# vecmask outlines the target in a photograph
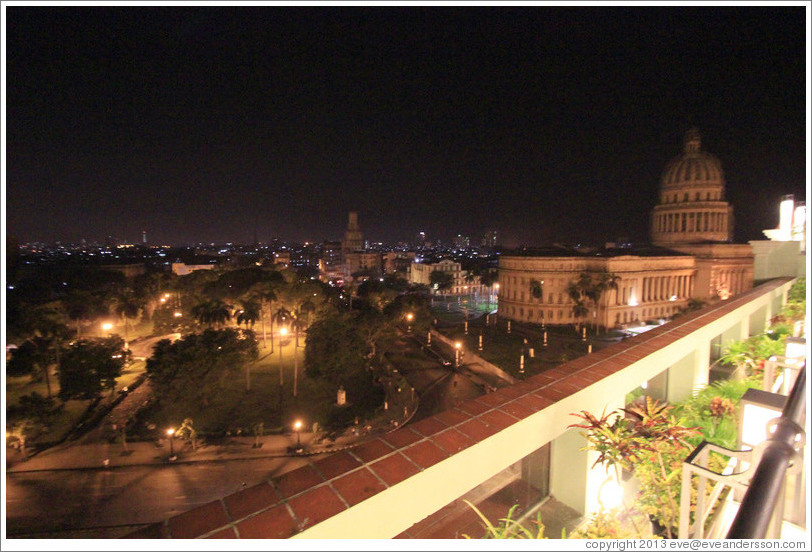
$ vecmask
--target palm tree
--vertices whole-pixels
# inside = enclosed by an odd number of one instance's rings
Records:
[[[68,338],[69,334],[69,330],[63,321],[61,313],[52,308],[40,308],[32,311],[30,320],[32,332],[35,338],[33,343],[39,350],[39,356],[46,354],[42,349],[47,348],[51,349],[58,374],[60,367],[60,355],[62,342]],[[49,399],[53,396],[50,381],[50,367],[46,365],[43,372],[45,379]]]
[[[144,300],[137,296],[131,288],[126,288],[114,297],[113,310],[116,315],[124,320],[125,337],[125,345],[128,340],[128,327],[130,319],[136,319],[139,315],[144,305]]]
[[[91,305],[92,295],[86,291],[72,289],[62,300],[62,307],[68,318],[76,323],[76,336],[79,340],[81,331],[81,323],[89,318],[91,314]]]
[[[604,270],[594,274],[594,282],[591,287],[589,297],[594,300],[594,306],[596,310],[596,316],[600,306],[600,299],[606,291],[612,290],[617,291],[620,277],[613,273]],[[598,325],[596,320],[596,322],[596,332]]]
[[[259,302],[251,296],[249,298],[242,300],[242,308],[238,313],[236,320],[238,325],[245,323],[247,327],[253,328],[255,322],[261,318],[261,307]]]
[[[267,347],[267,337],[265,325],[265,303],[267,303],[268,311],[269,315],[271,315],[273,303],[278,300],[277,293],[277,283],[272,281],[263,281],[253,285],[251,294],[260,301],[260,318],[262,323],[263,333],[263,347]],[[272,316],[270,316],[271,320],[271,336],[273,336],[273,323]],[[271,348],[270,352],[273,353],[273,337],[271,340]]]
[[[480,281],[482,285],[491,289],[491,292],[488,293],[488,309],[490,309],[491,298],[493,285],[498,282],[498,272],[494,270],[487,270],[480,276]]]
[[[722,362],[735,366],[734,379],[742,379],[746,376],[748,367],[752,368],[756,366],[756,362],[753,356],[753,352],[750,343],[746,341],[735,341],[729,344],[723,351],[721,358]]]
[[[530,294],[533,298],[538,299],[543,298],[543,281],[532,279],[530,282]]]
[[[438,292],[447,290],[452,288],[454,283],[454,276],[450,272],[435,270],[430,273],[429,278],[431,286]]]
[[[193,306],[190,312],[195,319],[200,323],[212,327],[221,327],[227,323],[231,318],[231,306],[218,299],[200,302]]]
[[[276,321],[279,326],[286,322],[290,322],[294,318],[293,313],[284,306],[280,306],[277,310],[272,316],[272,320]]]
[[[589,314],[589,310],[585,303],[586,296],[583,289],[583,278],[578,278],[580,279],[569,283],[566,289],[567,294],[573,302],[572,312],[573,316],[577,319],[585,318]],[[580,323],[575,326],[579,329]]]

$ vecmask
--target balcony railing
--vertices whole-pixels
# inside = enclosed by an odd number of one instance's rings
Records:
[[[782,415],[769,423],[768,438],[751,450],[730,450],[704,441],[684,460],[681,497],[690,497],[693,477],[698,476],[697,502],[695,508],[694,523],[690,524],[690,499],[682,498],[680,515],[679,538],[723,538],[726,530],[728,539],[779,538],[785,517],[785,492],[788,474],[794,474],[796,483],[788,518],[795,521],[802,517],[799,511],[805,490],[800,484],[803,460],[801,454],[805,439],[803,424],[805,408],[805,368],[801,368],[782,410]],[[711,451],[730,459],[723,472],[719,473],[708,468]],[[741,499],[735,519],[726,518],[727,508],[732,507],[736,496]],[[715,481],[713,488],[707,489],[708,481]],[[725,518],[730,525],[725,527]]]
[[[727,535],[730,539],[763,539],[767,534],[775,512],[783,512],[783,498],[787,472],[791,468],[799,468],[802,462],[801,454],[805,439],[805,432],[803,426],[806,403],[805,386],[805,368],[799,373],[780,418],[774,421],[771,435],[767,440],[747,491]]]

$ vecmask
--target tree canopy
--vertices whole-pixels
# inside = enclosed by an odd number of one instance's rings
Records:
[[[66,349],[63,354],[58,375],[60,384],[59,396],[62,400],[75,399],[92,399],[98,397],[103,390],[115,388],[116,380],[120,375],[130,353],[124,349],[124,340],[116,335],[108,338],[88,340],[79,340]]]
[[[338,312],[332,315],[322,317],[311,324],[307,337],[307,346],[305,352],[305,373],[310,377],[325,379],[335,387],[346,383],[355,374],[366,369],[368,362],[365,353],[367,347],[353,315],[346,312]]]
[[[159,341],[154,348],[152,357],[147,360],[147,371],[157,399],[167,404],[173,403],[193,417],[200,408],[205,408],[213,404],[225,381],[238,376],[240,370],[245,363],[258,359],[258,348],[252,330],[228,328],[219,330],[208,329],[199,334],[190,334],[174,342],[167,339]]]
[[[454,281],[454,277],[452,273],[445,271],[435,270],[430,273],[429,278],[430,283],[433,288],[439,291],[444,291],[452,288]]]

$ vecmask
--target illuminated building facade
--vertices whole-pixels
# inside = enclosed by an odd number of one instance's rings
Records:
[[[431,287],[430,277],[432,272],[436,271],[447,272],[453,275],[453,282],[450,288],[439,293],[443,294],[460,295],[472,293],[484,293],[485,289],[480,282],[480,276],[472,276],[469,280],[468,275],[468,271],[462,269],[460,263],[448,259],[444,259],[436,263],[419,263],[415,262],[411,263],[411,267],[409,275],[409,283],[417,285],[421,284]]]
[[[670,317],[686,307],[691,299],[703,301],[725,300],[752,288],[754,279],[754,255],[750,245],[730,243],[733,230],[733,209],[725,200],[725,179],[719,160],[702,150],[699,132],[693,128],[686,133],[683,153],[667,164],[660,183],[659,204],[652,210],[650,231],[653,246],[634,250],[609,248],[592,250],[555,248],[527,252],[517,256],[501,256],[499,266],[499,314],[520,321],[552,324],[595,323],[606,328],[640,323],[646,320]],[[586,319],[572,311],[576,304],[566,291],[570,283],[577,281],[582,272],[607,272],[617,276],[617,290],[607,289],[596,304],[586,305],[591,310]],[[544,290],[540,297],[530,291],[532,282],[543,282]]]
[[[688,305],[696,286],[696,263],[693,257],[658,248],[634,251],[605,249],[586,251],[551,248],[528,252],[527,255],[502,256],[499,263],[499,315],[518,321],[559,325],[581,323],[596,324],[605,328],[643,323],[646,320],[670,317]],[[570,283],[577,281],[581,273],[587,271],[595,273],[608,272],[617,276],[617,289],[608,289],[601,295],[598,304],[585,304],[589,311],[586,317],[576,315],[573,309],[575,303],[567,292]],[[540,297],[535,297],[532,290],[534,281],[542,287]]]

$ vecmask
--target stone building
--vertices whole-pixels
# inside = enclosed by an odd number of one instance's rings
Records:
[[[730,243],[733,235],[733,209],[725,200],[725,179],[719,160],[702,150],[699,132],[693,128],[686,134],[683,153],[668,163],[660,181],[659,202],[651,213],[651,246],[631,249],[610,247],[592,250],[556,247],[503,255],[499,263],[499,314],[518,321],[557,324],[570,324],[584,321],[606,327],[622,326],[657,318],[669,317],[688,306],[690,299],[705,301],[725,300],[752,288],[754,275],[753,254],[750,245]],[[573,315],[575,304],[566,292],[567,287],[586,271],[595,273],[606,272],[616,275],[617,290],[610,289],[603,293],[598,305],[589,305],[590,311],[586,321]],[[533,282],[543,283],[542,297],[534,297],[530,287]]]
[[[341,255],[342,275],[345,280],[352,281],[354,273],[362,271],[379,274],[381,273],[382,263],[381,255],[379,252],[367,251],[364,247],[363,237],[359,226],[357,212],[350,212],[349,215],[348,225],[345,232],[344,238],[341,243]]]
[[[584,322],[598,325],[605,328],[639,323],[649,319],[667,318],[686,307],[696,288],[696,267],[695,258],[662,248],[580,250],[555,247],[529,251],[524,255],[502,255],[499,264],[499,314],[516,321],[551,324],[572,324]],[[567,292],[567,287],[586,271],[611,273],[618,277],[616,290],[607,290],[601,297],[598,305],[587,305],[589,312],[586,318],[576,317],[573,311],[574,303]],[[533,280],[541,284],[541,297],[535,298],[530,287]]]
[[[419,263],[415,262],[411,263],[409,278],[410,283],[431,286],[430,277],[432,272],[439,271],[451,273],[453,277],[453,282],[451,288],[442,292],[442,294],[453,295],[461,295],[477,293],[484,293],[486,288],[481,284],[479,276],[468,277],[468,271],[462,269],[460,263],[448,259],[444,259],[436,263]]]

